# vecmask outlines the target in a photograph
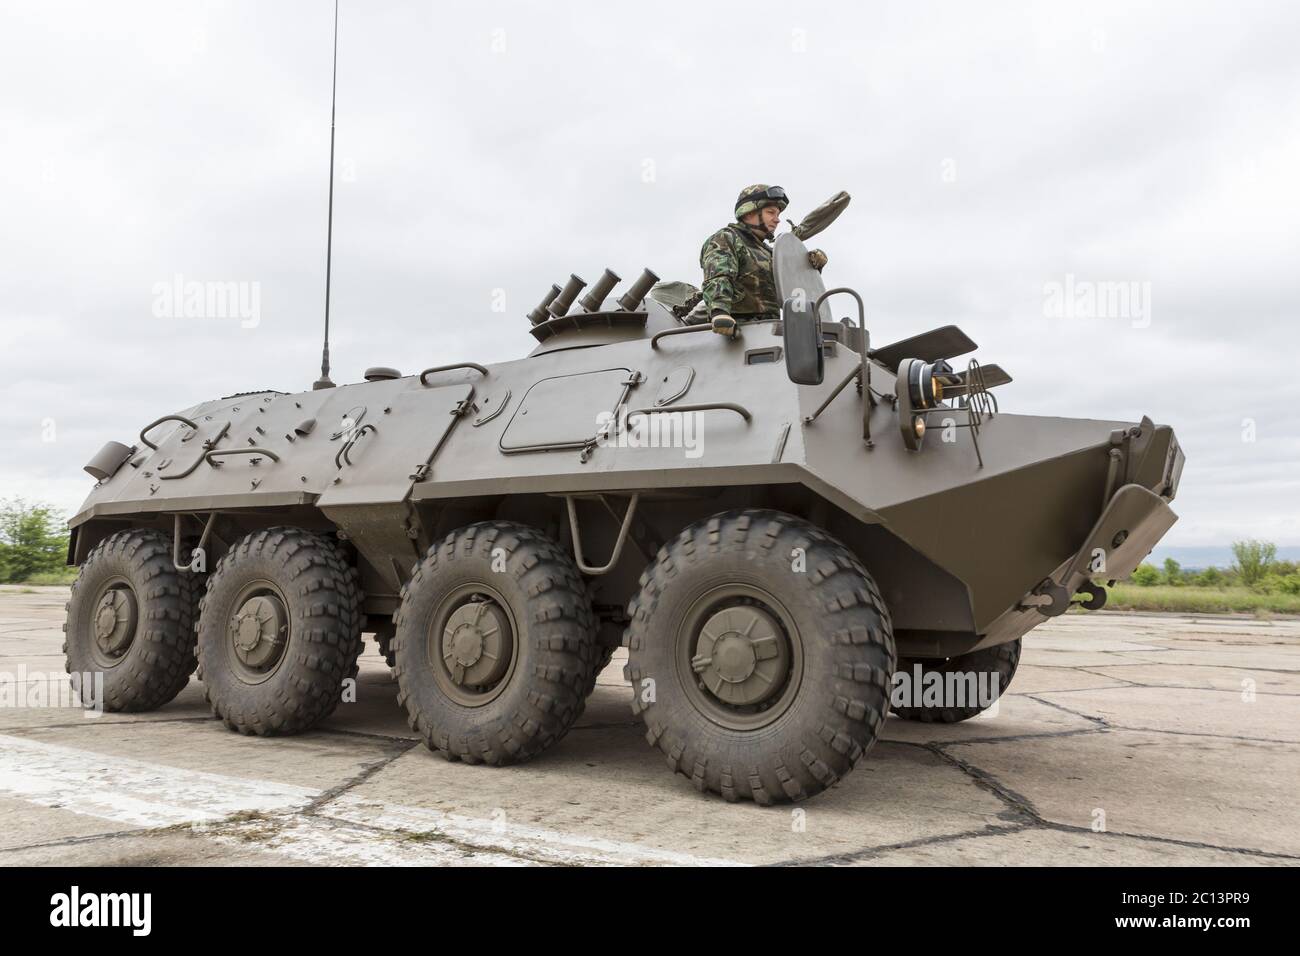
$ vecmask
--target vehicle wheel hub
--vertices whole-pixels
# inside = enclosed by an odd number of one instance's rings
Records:
[[[702,627],[692,667],[707,690],[721,702],[734,706],[750,706],[762,703],[780,691],[790,671],[790,656],[778,622],[771,614],[758,607],[743,605],[726,608],[713,614]]]
[[[502,610],[489,601],[479,600],[470,602],[456,609],[449,618],[443,632],[441,653],[452,680],[457,685],[483,686],[492,684],[505,674],[510,660],[510,629],[508,620]]]
[[[111,658],[121,656],[130,644],[135,633],[138,617],[137,603],[134,594],[126,587],[115,587],[105,591],[98,604],[94,618],[94,636],[99,649]]]
[[[230,631],[236,655],[245,664],[252,668],[264,668],[275,661],[281,652],[287,633],[287,616],[281,603],[268,595],[259,595],[250,598],[241,605],[230,621]]]

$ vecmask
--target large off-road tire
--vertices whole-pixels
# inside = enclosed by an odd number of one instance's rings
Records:
[[[593,663],[587,681],[585,682],[583,694],[584,699],[590,696],[595,689],[597,678],[610,663],[617,648],[613,646],[597,645]]]
[[[361,648],[361,594],[356,573],[331,540],[319,534],[292,527],[279,527],[250,533],[235,544],[216,566],[201,604],[198,639],[199,675],[214,714],[234,731],[265,736],[297,733],[308,729],[333,712],[341,698],[344,679],[354,673]]]
[[[410,725],[430,748],[450,760],[503,765],[529,759],[559,741],[582,712],[585,687],[597,657],[595,617],[575,563],[553,540],[527,525],[490,520],[459,529],[431,548],[403,589],[393,644],[400,702],[408,711]]]
[[[627,677],[633,686],[633,710],[643,716],[649,742],[664,752],[671,769],[689,778],[697,788],[721,794],[727,800],[751,799],[761,804],[805,799],[831,786],[851,770],[873,744],[884,722],[895,655],[890,617],[874,581],[849,549],[809,522],[774,510],[744,510],[717,515],[692,525],[664,547],[641,577],[641,590],[629,606]]]
[[[986,704],[965,700],[965,689],[945,679],[943,683],[944,695],[938,704],[904,706],[896,703],[892,708],[894,714],[903,719],[924,722],[955,723],[974,717],[988,709],[996,698],[1005,692],[1016,670],[1021,652],[1021,639],[944,660],[933,660],[898,658],[897,671],[908,675],[907,682],[909,687],[916,687],[916,666],[920,665],[921,680],[925,681],[929,673],[974,675],[976,689],[986,687],[985,681],[995,679],[996,695]],[[948,698],[949,691],[964,694],[962,699]]]
[[[394,631],[391,625],[382,627],[375,632],[375,641],[379,655],[383,658],[390,669],[395,666],[395,656],[393,650],[393,639]]]
[[[100,542],[88,555],[72,588],[64,626],[66,667],[69,674],[103,674],[103,708],[111,712],[135,712],[155,709],[172,700],[186,685],[195,668],[194,628],[203,581],[202,575],[178,572],[173,564],[171,537],[159,531],[136,529],[116,533]],[[81,686],[82,700],[88,707],[97,704],[93,683]]]

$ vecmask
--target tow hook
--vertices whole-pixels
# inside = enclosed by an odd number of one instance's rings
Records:
[[[1078,593],[1087,594],[1089,599],[1077,602],[1083,609],[1092,611],[1099,610],[1105,606],[1107,599],[1107,592],[1105,588],[1090,581],[1086,581],[1077,589]]]
[[[1071,601],[1071,592],[1051,579],[1045,579],[1019,604],[1023,608],[1033,608],[1046,617],[1054,617],[1064,613],[1073,605],[1077,605],[1087,610],[1098,610],[1105,606],[1108,594],[1104,588],[1090,581],[1085,581],[1075,589],[1076,593],[1087,594],[1086,600]]]
[[[1031,607],[1035,609],[1041,614],[1048,617],[1054,617],[1064,613],[1070,606],[1070,593],[1062,586],[1049,578],[1040,583],[1021,603],[1021,607]]]

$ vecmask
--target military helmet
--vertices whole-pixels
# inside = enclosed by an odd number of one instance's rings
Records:
[[[735,215],[738,220],[751,212],[755,212],[767,205],[776,204],[782,212],[788,205],[788,198],[784,190],[778,186],[768,186],[764,184],[756,184],[745,187],[739,194],[735,208]]]

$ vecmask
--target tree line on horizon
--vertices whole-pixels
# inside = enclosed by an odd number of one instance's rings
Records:
[[[1147,563],[1140,564],[1129,579],[1132,584],[1142,587],[1167,586],[1183,587],[1192,586],[1210,588],[1244,587],[1260,593],[1300,595],[1300,562],[1276,559],[1277,549],[1275,543],[1254,539],[1247,539],[1232,543],[1233,562],[1227,569],[1221,569],[1213,566],[1194,571],[1183,569],[1178,561],[1170,557],[1165,559],[1162,567]]]

